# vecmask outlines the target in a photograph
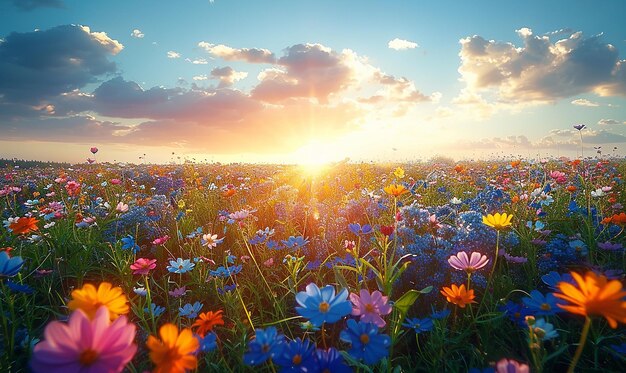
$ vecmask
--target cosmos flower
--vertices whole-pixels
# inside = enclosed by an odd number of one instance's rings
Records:
[[[371,293],[365,289],[361,289],[359,295],[352,293],[350,295],[350,300],[353,304],[352,313],[353,316],[360,316],[360,321],[372,323],[380,327],[384,327],[386,323],[381,316],[390,314],[393,308],[388,303],[388,297],[383,296],[381,292],[377,290]]]
[[[483,222],[484,224],[493,228],[497,230],[502,230],[507,227],[511,225],[511,222],[513,215],[508,215],[505,213],[499,214],[501,213],[496,213],[495,215],[489,214],[487,216],[483,216]]]
[[[24,263],[23,259],[20,256],[10,257],[8,251],[0,251],[0,277],[11,277],[15,276],[19,272],[22,267]]]
[[[156,365],[153,372],[158,373],[184,372],[188,370],[192,370],[197,368],[197,358],[194,354],[200,346],[198,339],[194,337],[190,329],[184,329],[180,332],[174,324],[168,323],[161,326],[159,332],[160,340],[150,334],[147,341],[147,346],[150,351],[149,355],[152,362]]]
[[[198,318],[191,327],[193,328],[197,328],[196,333],[203,337],[204,337],[207,332],[211,332],[215,326],[224,325],[224,321],[222,315],[223,310],[219,310],[215,312],[210,311],[200,314]]]
[[[308,339],[302,339],[298,338],[285,344],[280,353],[273,357],[274,363],[282,368],[280,372],[311,372],[318,371],[314,353],[315,353],[315,345]]]
[[[198,316],[198,312],[202,309],[203,305],[200,302],[196,301],[193,305],[189,303],[185,304],[183,307],[179,308],[179,316],[183,317],[194,318]]]
[[[109,282],[101,282],[97,289],[93,284],[85,284],[81,289],[77,289],[71,292],[72,299],[67,305],[70,310],[81,309],[90,319],[94,318],[98,309],[104,305],[108,310],[112,321],[122,315],[127,314],[130,310],[127,298],[120,287],[113,287]]]
[[[122,246],[120,247],[124,250],[128,250],[130,249],[134,252],[132,253],[137,253],[142,249],[136,243],[134,238],[132,235],[128,235],[128,236],[121,238]]]
[[[179,258],[176,260],[171,260],[169,261],[170,265],[167,268],[169,272],[182,274],[191,271],[195,266],[194,262],[193,264],[189,259],[185,259]]]
[[[573,129],[574,128],[579,131],[580,131],[586,127],[584,124],[575,124],[577,125],[573,125]]]
[[[397,184],[392,184],[383,188],[384,192],[397,198],[409,192],[404,186],[405,185]]]
[[[439,292],[446,297],[447,301],[456,305],[464,309],[466,305],[472,303],[476,303],[474,300],[475,297],[473,289],[467,290],[466,291],[465,284],[463,284],[459,287],[453,283],[450,287],[445,287]]]
[[[133,271],[133,274],[145,275],[149,274],[150,270],[156,268],[156,259],[155,259],[138,258],[134,263],[130,265],[130,269],[134,270]]]
[[[605,317],[611,328],[616,329],[618,321],[622,323],[626,323],[626,301],[624,301],[626,293],[623,289],[622,283],[618,280],[614,280],[608,281],[605,276],[598,275],[590,271],[586,273],[584,277],[575,272],[570,273],[576,282],[576,286],[567,282],[560,282],[557,286],[560,291],[554,294],[557,298],[567,301],[566,305],[558,304],[559,307],[571,313],[582,315],[586,317],[596,315]]]
[[[387,335],[379,334],[379,329],[375,324],[362,322],[358,322],[350,318],[347,322],[347,328],[340,333],[341,340],[351,344],[351,348],[347,351],[351,356],[357,359],[363,359],[364,363],[368,365],[374,365],[389,354],[388,350],[391,344],[391,338]]]
[[[432,330],[434,326],[432,319],[428,318],[421,319],[417,318],[410,318],[405,321],[402,325],[406,327],[411,328],[418,334],[422,332],[426,332]]]
[[[488,264],[489,260],[486,256],[478,252],[471,252],[469,259],[466,252],[462,251],[456,254],[451,256],[448,260],[448,262],[454,269],[466,271],[469,275],[470,274],[484,267]]]
[[[561,311],[558,307],[557,298],[551,293],[546,294],[545,296],[537,290],[532,290],[529,297],[525,297],[521,299],[524,304],[533,315],[540,316],[549,316]]]
[[[111,323],[107,307],[101,305],[92,320],[81,310],[74,311],[70,316],[67,324],[59,321],[53,321],[48,324],[44,332],[44,341],[35,345],[30,366],[34,372],[56,373],[75,372],[95,373],[102,372],[121,372],[133,357],[138,347],[133,343],[136,332],[136,326],[128,322],[125,316],[121,316]]]
[[[516,361],[511,359],[503,358],[496,363],[496,373],[531,373],[528,364],[520,363]]]
[[[282,352],[285,344],[284,339],[284,335],[278,333],[276,327],[269,327],[265,329],[255,329],[255,338],[248,343],[248,350],[244,355],[243,360],[245,364],[253,366],[261,364],[271,358],[273,358]]]
[[[311,283],[306,286],[306,291],[300,292],[296,295],[296,300],[299,305],[296,310],[300,315],[308,319],[314,326],[320,326],[324,323],[334,323],[350,313],[352,309],[349,302],[347,301],[348,293],[347,289],[343,289],[335,296],[335,287],[328,285],[320,289],[315,283]]]
[[[26,234],[40,230],[37,225],[39,221],[35,218],[31,217],[21,217],[11,223],[8,228],[12,231],[12,233],[17,235],[22,234]]]

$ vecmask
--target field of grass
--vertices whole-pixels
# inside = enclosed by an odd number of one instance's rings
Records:
[[[336,164],[316,169],[283,165],[136,165],[98,164],[0,169],[0,203],[3,225],[0,230],[0,371],[155,371],[362,372],[517,372],[591,371],[620,372],[626,365],[626,294],[623,283],[626,266],[625,161],[617,159],[564,160],[397,164]]]

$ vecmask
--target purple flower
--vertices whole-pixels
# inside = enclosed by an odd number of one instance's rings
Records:
[[[383,296],[381,292],[377,290],[371,293],[365,289],[361,289],[360,296],[354,293],[350,294],[350,301],[353,303],[352,316],[360,316],[360,322],[373,323],[379,327],[383,327],[387,324],[380,316],[390,314],[393,308],[388,303],[388,297]]]
[[[605,241],[607,242],[597,244],[600,249],[610,251],[617,251],[623,249],[623,245],[620,243],[612,243],[608,241]]]
[[[573,125],[573,128],[578,129],[576,130],[580,131],[585,128],[587,127],[583,124],[575,124],[577,125]]]

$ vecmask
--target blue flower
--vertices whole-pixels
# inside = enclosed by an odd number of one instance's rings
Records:
[[[335,287],[328,285],[321,289],[314,283],[310,283],[306,288],[306,292],[299,292],[296,296],[296,301],[300,306],[296,307],[296,311],[302,316],[308,319],[314,326],[320,326],[324,323],[334,323],[342,318],[352,312],[352,305],[347,301],[348,293],[347,289],[343,289],[335,296]]]
[[[368,234],[373,232],[371,225],[367,224],[366,224],[362,226],[358,223],[354,223],[348,225],[349,230],[357,236],[363,234]]]
[[[506,305],[499,306],[498,309],[508,316],[510,320],[514,322],[519,326],[526,327],[525,316],[532,314],[524,305],[512,302],[513,301],[507,301]]]
[[[357,322],[353,319],[347,320],[347,328],[340,333],[340,340],[351,344],[351,348],[348,352],[351,356],[357,359],[363,359],[366,365],[371,365],[375,364],[388,355],[388,350],[391,344],[391,338],[387,335],[383,335],[379,334],[378,328],[375,324],[369,323]]]
[[[217,338],[216,334],[211,332],[211,333],[206,334],[204,338],[197,335],[196,336],[200,344],[198,351],[205,353],[213,351],[217,346],[216,342]]]
[[[165,308],[157,305],[153,303],[151,303],[150,308],[146,307],[145,309],[144,307],[144,312],[148,313],[152,312],[155,318],[156,317],[160,316],[165,310]]]
[[[197,301],[192,305],[188,303],[186,304],[181,308],[179,308],[179,316],[184,317],[192,318],[196,318],[198,314],[198,312],[202,309],[203,305]]]
[[[451,312],[449,309],[445,308],[440,311],[435,311],[433,308],[431,314],[431,318],[434,319],[438,320],[443,319],[449,316]]]
[[[284,339],[284,335],[278,333],[276,327],[269,327],[266,329],[256,329],[254,339],[248,343],[248,352],[245,353],[243,358],[244,364],[253,366],[261,364],[270,358],[272,358],[281,353],[285,344]]]
[[[297,249],[305,246],[309,241],[303,237],[301,236],[296,237],[292,236],[290,236],[287,241],[286,239],[281,241],[283,245],[287,248],[292,249]]]
[[[307,339],[303,340],[299,338],[291,341],[285,345],[281,352],[274,357],[273,361],[282,368],[280,372],[309,372],[320,371],[317,368],[317,363],[314,356],[315,346]]]
[[[210,270],[209,273],[211,276],[216,277],[227,278],[231,276],[235,275],[241,272],[242,268],[242,265],[236,265],[238,266],[233,266],[227,267],[221,266],[219,267],[215,270]]]
[[[176,261],[172,260],[169,261],[170,265],[171,266],[167,266],[168,271],[174,273],[178,273],[182,274],[192,270],[195,266],[195,264],[193,263],[188,259],[183,260],[182,258],[178,258]]]
[[[546,341],[558,337],[558,332],[554,328],[552,324],[547,322],[545,319],[541,318],[542,319],[536,319],[533,326],[533,331],[544,341]]]
[[[134,254],[140,251],[140,247],[136,244],[134,237],[131,235],[129,235],[121,239],[122,245],[121,249],[126,250],[132,249]]]
[[[31,294],[35,291],[34,290],[33,288],[25,284],[21,284],[14,282],[10,280],[7,280],[6,283],[10,290],[17,293]]]
[[[558,312],[562,312],[561,308],[557,307],[557,298],[551,293],[546,294],[545,296],[537,290],[532,290],[529,297],[522,298],[523,303],[529,310],[531,314],[538,316],[544,316],[553,315]]]
[[[588,253],[587,245],[581,240],[577,239],[569,242],[569,246],[576,251],[579,255],[584,256],[586,256]]]
[[[541,277],[542,281],[551,288],[555,290],[558,290],[557,286],[559,282],[564,282],[573,283],[574,281],[572,276],[568,273],[562,275],[555,271],[551,271],[550,273],[546,274]]]
[[[406,322],[402,324],[403,326],[414,329],[415,333],[418,334],[421,332],[427,332],[432,330],[434,326],[432,319],[428,318],[421,319],[417,318],[410,319],[406,319]]]
[[[0,277],[12,277],[16,275],[22,267],[24,263],[24,261],[20,256],[10,257],[6,251],[0,251]]]
[[[354,371],[350,367],[346,365],[342,355],[334,348],[331,347],[327,350],[319,349],[316,350],[315,355],[317,362],[317,371],[321,372],[348,373]]]

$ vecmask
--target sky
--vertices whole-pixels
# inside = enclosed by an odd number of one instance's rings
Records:
[[[456,159],[614,156],[626,155],[626,1],[586,1],[304,1],[200,0],[166,1],[0,0],[0,157],[74,162],[101,161],[165,163],[174,161],[320,163],[344,160],[399,162],[424,160],[437,155]],[[586,126],[580,132],[572,127],[578,123]],[[94,156],[89,149],[94,146],[100,150]]]

